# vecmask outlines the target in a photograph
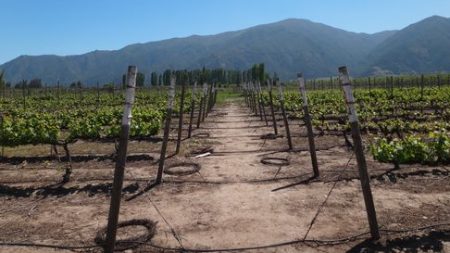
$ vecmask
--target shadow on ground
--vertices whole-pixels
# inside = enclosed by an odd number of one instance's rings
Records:
[[[427,234],[420,236],[415,235],[413,236],[388,240],[384,242],[380,242],[369,240],[364,241],[350,249],[347,253],[356,253],[387,252],[406,252],[410,253],[423,252],[444,252],[444,247],[443,242],[450,242],[450,229],[445,231],[433,231]]]

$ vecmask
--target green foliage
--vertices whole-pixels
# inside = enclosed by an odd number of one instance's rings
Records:
[[[254,64],[250,70],[249,71],[251,74],[251,80],[254,81],[258,81],[262,84],[264,84],[265,78],[266,76],[264,63],[259,63],[261,64]]]
[[[450,139],[444,130],[440,132],[434,132],[430,134],[431,139],[434,141],[429,143],[430,149],[430,159],[429,157],[430,162],[437,163],[448,163],[450,160]]]
[[[375,159],[381,162],[389,162],[399,164],[409,164],[413,163],[430,164],[435,164],[442,163],[446,164],[450,162],[450,138],[446,131],[437,131],[430,134],[430,139],[426,140],[413,135],[409,136],[402,140],[396,139],[389,141],[385,138],[376,140],[374,144],[371,145],[371,151]]]
[[[30,96],[25,100],[13,98],[7,98],[2,105],[3,119],[3,124],[0,130],[0,145],[11,147],[30,144],[45,144],[70,143],[79,139],[92,140],[119,138],[123,110],[124,94],[119,92],[113,96],[109,92],[100,93],[98,106],[97,102],[97,92],[87,93],[81,98],[70,93],[61,94],[59,99],[55,96],[50,96],[43,100],[41,96]],[[143,90],[137,90],[135,103],[133,107],[132,115],[133,115],[130,132],[130,139],[140,139],[156,135],[159,131],[165,116],[165,110],[168,99],[164,96]],[[191,99],[191,94],[187,92],[184,107],[185,113],[190,111]],[[179,112],[180,94],[176,94],[174,114]]]
[[[434,131],[442,129],[450,130],[450,87],[445,87],[424,88],[423,90],[419,88],[396,88],[387,90],[385,89],[355,89],[354,94],[357,101],[356,105],[360,122],[361,131],[384,135],[386,137],[393,134],[403,134],[418,133],[427,134]],[[312,120],[313,126],[321,131],[343,131],[349,129],[347,122],[346,108],[340,88],[330,90],[314,90],[308,92],[309,109],[312,116]],[[302,117],[303,113],[301,109],[302,101],[296,87],[288,87],[288,91],[285,92],[285,107],[293,116]],[[266,91],[263,95],[263,99],[267,104],[268,99],[268,95]],[[274,96],[274,103],[277,108],[280,105],[278,99]]]

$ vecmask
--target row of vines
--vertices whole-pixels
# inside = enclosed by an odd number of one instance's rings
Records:
[[[1,99],[0,146],[10,147],[31,144],[55,144],[72,143],[79,139],[88,140],[105,140],[118,138],[120,130],[120,123],[123,109],[124,93],[117,94],[113,97],[106,93],[98,95],[94,92],[83,95],[82,99],[68,94],[61,96],[29,96],[24,102],[21,97]],[[164,119],[167,97],[156,92],[136,93],[136,103],[133,109],[133,123],[130,132],[131,139],[140,139],[157,135]],[[184,106],[184,112],[190,111],[191,99],[191,93],[187,93]],[[174,108],[179,108],[180,98],[178,93]],[[174,114],[180,113],[175,109]]]
[[[361,130],[365,135],[369,143],[371,153],[376,160],[383,162],[391,162],[397,164],[419,163],[426,164],[450,164],[450,139],[449,135],[450,127],[450,86],[434,87],[415,87],[386,89],[382,88],[362,89],[356,89],[354,93],[357,101],[356,105],[359,117]],[[308,93],[308,100],[313,126],[320,135],[345,135],[350,133],[350,126],[347,120],[347,113],[340,89],[330,89],[326,90],[313,90]],[[285,94],[285,106],[291,118],[303,118],[302,100],[298,91],[289,86]],[[262,97],[267,105],[270,99],[267,90]],[[274,106],[279,107],[279,101],[275,98]]]

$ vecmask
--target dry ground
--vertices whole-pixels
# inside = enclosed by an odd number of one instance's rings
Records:
[[[375,162],[367,155],[367,159],[379,225],[383,231],[382,239],[377,242],[368,241],[368,226],[355,159],[344,143],[343,137],[325,136],[315,138],[321,177],[311,180],[312,172],[306,137],[294,137],[294,151],[286,152],[286,138],[264,139],[259,137],[274,131],[237,102],[231,102],[217,108],[194,133],[196,137],[183,141],[182,154],[168,159],[167,165],[183,161],[198,163],[201,167],[199,172],[186,176],[164,175],[164,183],[130,201],[122,201],[120,220],[150,219],[158,223],[153,240],[127,252],[162,252],[225,249],[238,253],[238,248],[253,248],[250,252],[443,252],[450,252],[450,225],[401,233],[383,232],[387,230],[400,230],[450,222],[450,186],[449,167],[429,167],[418,165],[401,166],[400,170],[394,170],[392,165]],[[45,158],[27,160],[4,158],[0,164],[0,242],[55,244],[68,246],[95,245],[94,238],[98,230],[106,225],[114,163],[109,157],[95,155],[99,153],[108,154],[114,152],[114,144],[80,143],[73,144],[74,160],[71,181],[63,185],[57,185],[67,163]],[[128,198],[141,191],[149,180],[154,179],[156,174],[159,143],[131,142],[130,149],[131,156],[127,164],[124,197]],[[0,246],[0,252],[58,252],[66,250],[36,247]],[[5,150],[6,154],[26,156],[31,152],[47,155],[50,149],[46,147],[23,147],[19,150]],[[261,159],[266,157],[284,158],[290,162],[287,166],[262,165]],[[214,148],[212,154],[198,158],[189,155],[191,151],[205,147]],[[325,244],[324,240],[333,240],[361,234],[357,239],[331,245]],[[305,136],[305,128],[297,124],[291,124],[291,132],[297,136]],[[119,230],[119,236],[142,233],[136,230]],[[99,252],[97,248],[76,251]],[[174,146],[171,142],[168,154],[173,153]],[[76,155],[91,153],[91,157]],[[280,127],[280,134],[284,134],[284,128]],[[308,242],[293,243],[304,239]]]

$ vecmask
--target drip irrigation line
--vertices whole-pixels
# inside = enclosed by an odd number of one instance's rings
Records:
[[[428,229],[430,229],[443,226],[450,226],[450,223],[440,223],[436,224],[428,225],[424,226],[415,228],[397,229],[380,229],[380,231],[388,233],[404,233],[416,231],[420,231]]]
[[[330,246],[343,244],[361,239],[366,235],[370,234],[370,232],[364,232],[362,233],[342,238],[322,240],[318,239],[300,239],[277,243],[250,247],[228,248],[207,249],[185,248],[175,248],[160,246],[150,242],[122,241],[126,243],[135,243],[149,246],[157,249],[186,252],[218,252],[241,251],[264,249],[297,244],[303,244],[314,243],[320,246]],[[55,244],[46,244],[27,242],[0,242],[0,246],[25,247],[36,247],[69,250],[76,250],[102,248],[97,245],[71,246],[67,246]],[[380,231],[389,234],[398,234],[419,231],[441,227],[450,226],[450,222],[448,223],[439,223],[420,227],[395,230],[396,229],[380,229]]]
[[[335,239],[322,240],[318,239],[300,239],[270,244],[257,246],[230,248],[205,249],[191,248],[174,248],[161,246],[148,242],[142,243],[151,247],[162,250],[174,251],[187,252],[223,252],[244,251],[265,249],[291,245],[296,244],[306,244],[313,243],[319,246],[331,246],[343,244],[361,239],[362,239],[371,232],[364,232],[362,233],[346,237]],[[410,232],[419,231],[445,226],[450,226],[450,223],[440,223],[423,227],[406,229],[402,230],[395,230],[385,229],[379,230],[387,234],[391,233],[394,234]]]
[[[178,162],[180,163],[175,163],[165,166],[164,173],[170,175],[179,176],[183,176],[193,174],[197,172],[201,169],[201,165],[197,163],[189,162]],[[178,170],[174,169],[178,167],[189,167],[192,169],[185,171],[176,171]]]
[[[282,167],[281,165],[280,165],[276,173],[273,178],[275,180],[280,171],[281,171]]]
[[[270,157],[265,157],[261,159],[260,162],[265,165],[282,166],[289,166],[290,164],[290,162],[288,158]]]
[[[202,174],[201,175],[200,171],[195,172],[199,174],[199,175],[203,180],[203,182],[207,182],[206,179],[207,178],[204,178]]]
[[[70,246],[54,244],[35,243],[31,242],[0,242],[0,246],[22,247],[29,247],[48,248],[66,250],[70,250],[74,251],[75,250],[88,249],[101,248],[101,246],[97,245],[74,246]]]
[[[321,204],[316,212],[315,216],[314,216],[309,225],[308,229],[303,238],[303,240],[307,240],[306,239],[316,220],[319,215],[322,211],[332,193],[336,186],[339,181],[335,181],[327,194],[325,199]],[[347,170],[351,160],[352,160],[353,157],[353,153],[352,153],[345,167],[338,176],[338,180],[342,176],[343,172]]]
[[[261,153],[261,151],[265,145],[267,140],[268,139],[264,139],[264,140],[259,150]]]
[[[159,209],[156,205],[151,199],[149,195],[148,198],[148,199],[153,206],[157,212],[161,217],[168,227],[170,228],[171,232],[176,240],[177,240],[180,245],[181,249],[183,249],[184,248],[182,244],[181,239],[178,235],[174,229],[171,225],[162,214]]]

